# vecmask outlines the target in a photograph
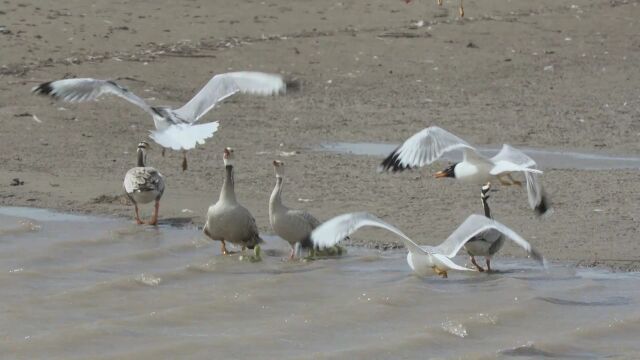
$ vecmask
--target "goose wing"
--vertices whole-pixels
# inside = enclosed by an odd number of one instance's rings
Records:
[[[88,78],[76,78],[72,79],[66,79],[53,81],[44,83],[32,88],[32,93],[50,96],[56,99],[68,102],[82,102],[96,99],[105,94],[112,94],[124,99],[153,115],[153,110],[144,100],[125,88],[113,81]]]
[[[395,227],[366,212],[359,212],[357,213],[349,213],[337,216],[323,223],[312,232],[311,239],[314,245],[321,248],[330,247],[335,245],[356,231],[363,227],[370,226],[385,229],[401,237],[406,247],[412,252],[423,254],[430,253],[427,249],[422,248],[418,245],[401,231]]]
[[[480,215],[472,214],[443,242],[435,248],[441,253],[448,257],[452,257],[456,255],[463,246],[471,239],[475,236],[487,230],[494,230],[498,231],[511,240],[526,251],[526,253],[537,261],[546,266],[545,260],[542,254],[537,251],[531,244],[515,232],[506,226],[496,221]]]
[[[322,223],[318,220],[312,215],[308,212],[303,210],[288,210],[287,215],[299,223],[300,226],[308,227],[310,231],[311,230],[315,229]]]
[[[150,167],[137,167],[128,171],[125,176],[124,183],[124,188],[127,193],[157,191],[162,194],[164,190],[164,176],[154,168]]]
[[[424,129],[412,136],[397,148],[383,161],[379,167],[379,171],[401,171],[430,164],[446,153],[455,150],[464,150],[465,156],[470,155],[482,158],[472,146],[464,140],[449,132],[437,126],[433,126]]]
[[[244,72],[234,72],[215,75],[209,81],[192,99],[179,109],[172,111],[181,119],[190,123],[196,122],[219,102],[238,92],[261,95],[273,95],[285,90],[286,86],[285,83],[280,75],[270,74],[258,72]]]

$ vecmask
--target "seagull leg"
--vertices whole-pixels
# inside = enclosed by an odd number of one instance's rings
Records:
[[[461,18],[465,17],[464,16],[463,0],[460,0],[459,9],[459,13]]]
[[[289,258],[290,261],[294,260],[295,252],[295,247],[292,247],[291,250]]]
[[[492,272],[490,265],[491,257],[490,258],[489,256],[485,258],[487,267],[487,272]]]
[[[186,150],[183,150],[183,155],[182,170],[185,171],[187,170],[187,163]]]
[[[154,207],[154,211],[152,217],[152,219],[147,223],[150,225],[157,225],[158,219],[159,206],[159,202],[158,199],[155,203]]]
[[[446,270],[442,270],[440,269],[436,266],[434,266],[433,269],[436,274],[442,276],[442,278],[448,278],[448,275]]]
[[[473,265],[477,268],[479,272],[484,272],[484,270],[476,261],[474,256],[472,255],[471,254],[470,258]]]
[[[135,213],[135,215],[136,221],[138,225],[143,224],[145,223],[140,219],[139,215],[139,211],[138,207],[136,203],[134,203]]]
[[[443,0],[437,0],[437,2],[438,6],[442,6],[443,2]]]
[[[510,186],[514,184],[507,181],[504,179],[504,175],[500,175],[496,177],[498,178],[498,179],[503,186]]]
[[[514,179],[513,178],[511,175],[512,174],[507,174],[508,179],[515,185],[520,186],[518,187],[522,187],[522,182]]]

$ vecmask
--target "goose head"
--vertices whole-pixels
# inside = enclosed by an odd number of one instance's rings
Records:
[[[234,151],[232,148],[228,147],[227,146],[224,150],[223,155],[223,161],[225,166],[233,166],[234,155]]]
[[[284,162],[276,160],[273,160],[272,164],[273,164],[275,172],[276,178],[283,178],[284,176]]]
[[[455,169],[458,164],[459,163],[455,163],[443,170],[438,172],[435,174],[435,178],[444,178],[449,177],[454,178],[456,177],[455,170]]]
[[[487,200],[489,197],[488,193],[491,189],[491,185],[490,182],[482,186],[481,193],[481,197],[483,200]]]

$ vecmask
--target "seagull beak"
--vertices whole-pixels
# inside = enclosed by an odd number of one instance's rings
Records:
[[[436,178],[441,178],[448,177],[448,173],[445,171],[441,171],[437,172],[434,176]]]

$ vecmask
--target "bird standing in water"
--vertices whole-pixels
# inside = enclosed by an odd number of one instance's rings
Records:
[[[140,218],[138,204],[145,204],[155,200],[154,212],[151,219],[148,224],[153,225],[157,225],[160,201],[165,188],[164,176],[152,167],[146,166],[146,153],[149,148],[149,144],[145,142],[139,142],[137,149],[137,166],[128,170],[125,176],[123,185],[126,195],[134,203],[136,221],[139,225],[144,223]]]
[[[234,150],[227,147],[223,153],[223,160],[225,168],[225,177],[218,201],[209,207],[207,214],[207,220],[203,230],[204,234],[213,240],[221,241],[221,252],[225,255],[232,254],[226,247],[226,242],[228,242],[242,246],[243,250],[245,248],[254,249],[258,244],[263,242],[259,235],[255,219],[248,210],[236,200],[234,185],[234,175],[233,171],[234,163]]]

